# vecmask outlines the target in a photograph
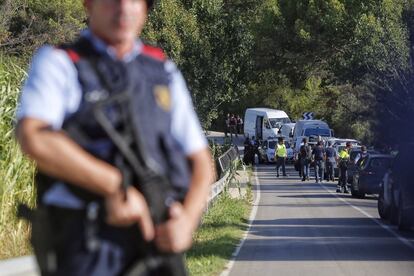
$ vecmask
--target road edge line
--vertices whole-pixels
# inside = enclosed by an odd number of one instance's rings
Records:
[[[320,186],[324,188],[327,192],[333,195],[341,201],[345,203],[361,213],[372,220],[384,229],[395,237],[401,242],[411,249],[414,250],[414,244],[407,239],[400,235],[393,229],[392,230],[391,226],[385,224],[380,221],[379,219],[372,216],[368,213],[360,208],[354,205],[343,198],[340,197],[335,193],[329,190],[326,186],[321,183],[319,183]]]
[[[225,270],[219,275],[222,276],[228,276],[233,266],[234,266],[235,260],[239,253],[250,231],[252,224],[254,221],[257,214],[258,206],[259,201],[260,203],[260,198],[261,194],[260,185],[257,175],[257,169],[255,166],[254,171],[255,176],[254,178],[257,188],[255,201],[254,201],[252,210],[251,210],[249,218],[248,227],[244,234],[243,234],[242,238],[234,251],[231,256],[230,260],[227,264]]]

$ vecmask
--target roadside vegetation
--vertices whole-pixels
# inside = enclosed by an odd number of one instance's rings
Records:
[[[32,207],[34,203],[34,187],[33,183],[34,167],[22,154],[14,138],[14,133],[13,129],[15,109],[19,91],[18,88],[24,76],[24,72],[17,62],[10,59],[6,60],[0,55],[0,259],[24,255],[30,253],[30,247],[28,243],[29,227],[26,223],[17,219],[15,215],[18,202],[26,202]]]
[[[247,221],[251,208],[252,195],[251,190],[250,183],[248,183],[246,194],[235,198],[230,196],[228,191],[219,196],[215,203],[206,213],[203,217],[201,225],[194,236],[194,244],[192,248],[186,255],[187,264],[190,275],[217,275],[224,270],[225,266],[229,261],[233,252],[240,241],[244,232],[247,228]]]

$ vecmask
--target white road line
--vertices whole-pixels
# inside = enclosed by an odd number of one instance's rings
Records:
[[[239,253],[246,239],[248,234],[250,231],[252,224],[254,221],[257,213],[258,207],[258,205],[260,201],[260,184],[257,175],[257,171],[256,166],[254,170],[255,176],[255,181],[257,188],[256,196],[255,201],[254,201],[252,210],[249,217],[249,223],[248,228],[245,232],[240,242],[233,253],[231,258],[229,262],[226,266],[226,269],[219,275],[222,276],[228,276],[233,266],[234,266],[235,260]]]
[[[396,232],[388,225],[384,224],[378,219],[372,216],[368,213],[360,208],[356,206],[344,199],[340,197],[339,198],[336,192],[334,192],[330,191],[326,186],[321,183],[320,184],[321,188],[322,187],[328,192],[333,195],[341,201],[345,203],[361,213],[372,220],[379,225],[385,230],[387,231],[394,236],[401,242],[410,248],[410,249],[414,250],[414,244],[407,239],[403,237]]]

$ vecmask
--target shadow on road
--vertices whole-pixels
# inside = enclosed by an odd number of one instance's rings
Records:
[[[260,184],[261,201],[258,205],[260,209],[258,218],[276,218],[276,219],[258,219],[253,222],[247,238],[237,258],[238,261],[353,261],[393,261],[410,262],[414,261],[414,250],[381,226],[373,219],[356,214],[348,203],[365,210],[371,210],[376,207],[376,197],[371,196],[364,200],[354,199],[348,194],[329,193],[326,189],[334,192],[336,188],[336,182],[323,183],[322,185],[312,182],[300,182],[299,178],[271,178],[271,173],[268,166],[257,166],[256,169]],[[412,243],[414,239],[414,232],[397,232],[404,240]],[[283,212],[283,216],[278,220],[273,207],[279,208],[278,216]],[[339,198],[346,198],[346,202],[339,200]],[[253,189],[259,190],[258,186],[254,185]],[[349,207],[351,210],[337,207]],[[262,180],[262,175],[266,176]]]
[[[408,247],[404,246],[389,233],[378,226],[375,222],[368,218],[294,218],[290,219],[258,220],[253,223],[250,231],[251,237],[245,241],[243,252],[238,256],[238,260],[285,261],[322,260],[377,261],[414,261],[414,251]],[[407,239],[414,239],[414,233],[407,233]],[[246,253],[252,250],[252,254]]]
[[[263,183],[263,180],[261,180],[263,184],[260,185],[260,190],[265,192],[266,191],[279,192],[280,190],[283,191],[307,191],[311,190],[316,191],[325,191],[323,187],[320,185],[316,183],[306,183],[308,182],[297,184],[299,183],[291,183],[287,184],[283,183],[271,184],[267,183]],[[333,192],[336,188],[336,184],[326,183],[328,184],[324,184],[325,187],[330,188],[331,188]],[[259,189],[255,184],[253,187],[254,191]],[[274,183],[275,179],[272,179],[272,183]]]
[[[346,206],[348,205],[342,202],[326,202],[322,203],[317,202],[319,203],[285,203],[265,204],[258,204],[258,206],[278,207],[295,208],[316,208],[331,207],[329,208],[336,207],[341,207]],[[372,208],[377,208],[376,204],[374,205],[370,202],[356,202],[352,204],[357,207]]]

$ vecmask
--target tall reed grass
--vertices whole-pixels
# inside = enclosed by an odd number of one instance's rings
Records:
[[[30,231],[29,225],[23,221],[17,219],[16,214],[17,206],[19,202],[23,202],[28,203],[32,207],[35,202],[35,194],[33,181],[35,168],[33,164],[26,158],[22,154],[14,138],[15,113],[20,89],[25,73],[17,60],[9,57],[5,57],[0,54],[0,259],[2,259],[29,254],[31,250],[28,240]]]

